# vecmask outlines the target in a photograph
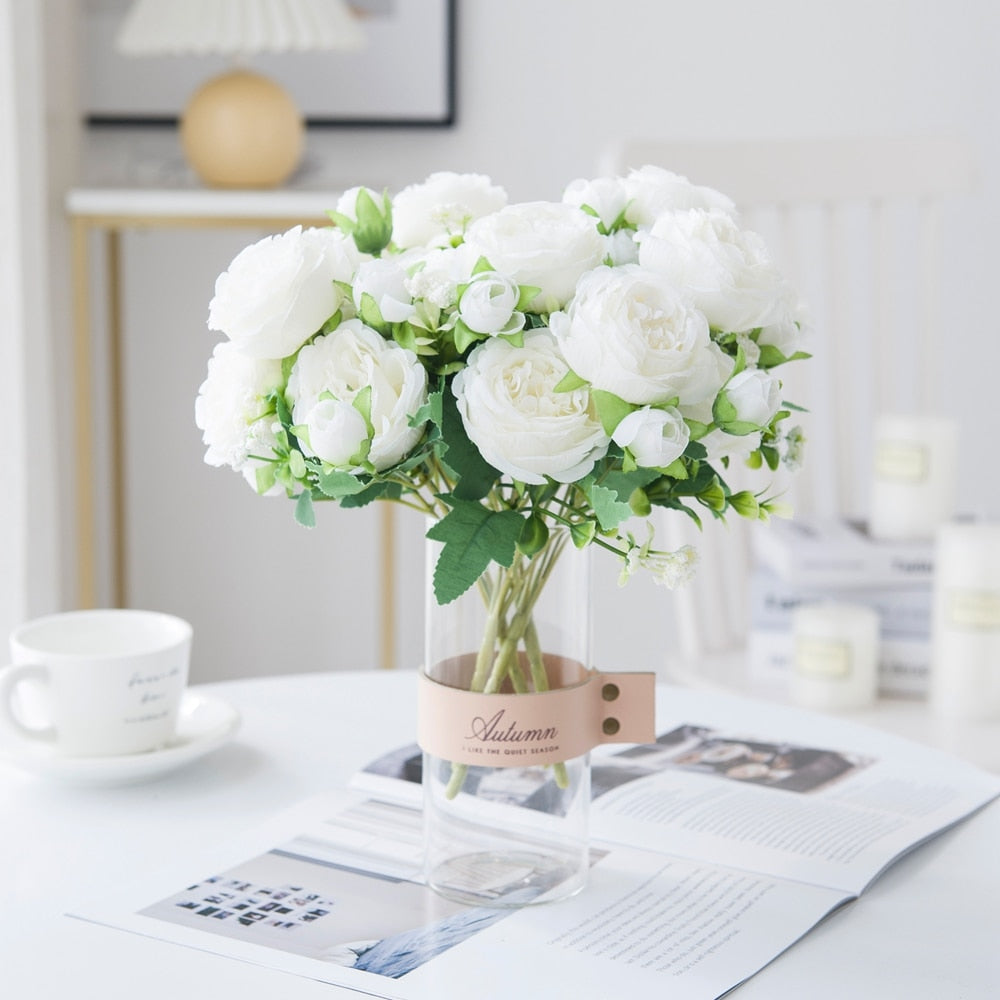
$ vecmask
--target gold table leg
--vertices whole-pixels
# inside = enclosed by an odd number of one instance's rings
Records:
[[[74,322],[73,339],[73,383],[74,387],[73,434],[76,510],[75,523],[77,557],[76,574],[76,604],[82,608],[95,607],[97,600],[96,574],[95,509],[93,455],[93,410],[91,368],[92,354],[88,248],[89,226],[85,220],[75,217],[72,222],[72,266]]]

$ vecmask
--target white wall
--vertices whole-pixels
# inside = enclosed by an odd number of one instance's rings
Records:
[[[334,189],[358,182],[395,189],[438,168],[489,172],[516,200],[557,197],[568,179],[593,173],[605,144],[621,135],[700,139],[857,135],[960,135],[974,144],[981,168],[978,194],[956,204],[944,222],[947,245],[940,366],[942,398],[963,421],[962,466],[964,509],[1000,517],[1000,491],[989,402],[999,354],[991,324],[1000,201],[1000,134],[994,109],[1000,74],[993,49],[1000,32],[1000,6],[992,0],[849,0],[823,5],[790,0],[685,4],[592,0],[459,0],[458,126],[450,130],[341,130],[311,135],[306,180]],[[212,344],[203,322],[215,275],[252,235],[146,233],[126,238],[128,414],[132,602],[185,613],[197,626],[194,679],[374,664],[379,603],[372,516],[324,510],[321,527],[311,534],[295,526],[288,505],[256,498],[234,474],[204,467],[191,407]],[[655,665],[670,639],[658,618],[662,595],[641,582],[625,590],[604,587],[596,659],[603,666]],[[88,169],[101,178],[129,168],[148,174],[160,160],[178,157],[171,135],[100,133]],[[397,656],[406,664],[418,661],[420,619],[419,530],[411,524],[401,534],[411,567],[398,583],[402,619]],[[616,573],[597,556],[597,570]],[[625,643],[629,664],[617,656]]]
[[[59,282],[64,259],[58,247],[59,224],[51,205],[68,182],[64,171],[73,171],[74,130],[59,113],[65,83],[72,80],[66,49],[72,55],[72,16],[62,18],[58,35],[50,35],[50,11],[25,0],[0,0],[0,189],[0,374],[4,389],[4,432],[0,437],[0,661],[4,663],[7,634],[20,620],[57,609],[60,603],[59,568],[59,466],[57,462],[55,369],[58,353],[53,327],[65,316],[60,297],[49,296],[49,281]],[[47,63],[47,54],[59,56]]]

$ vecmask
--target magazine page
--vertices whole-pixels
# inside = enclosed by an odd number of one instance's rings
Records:
[[[659,739],[653,744],[593,753],[592,794],[592,832],[605,841],[642,847],[653,844],[675,855],[835,888],[856,896],[899,856],[965,817],[1000,794],[1000,778],[937,751],[833,717],[744,699],[677,689],[669,692],[665,705],[658,705]],[[419,803],[421,753],[415,745],[399,749],[372,763],[356,779],[357,787],[414,804]],[[494,801],[530,808],[534,799],[545,795],[544,788],[509,787],[502,770],[484,771],[472,778],[491,783]]]
[[[479,1000],[570,994],[580,1000],[632,995],[667,995],[678,1000],[711,1000],[727,992],[779,955],[846,898],[832,890],[639,850],[594,848],[590,883],[585,892],[566,902],[515,909],[469,907],[443,900],[421,883],[421,814],[408,807],[343,793],[313,799],[232,845],[183,862],[73,912],[76,917],[395,1000],[428,1000],[474,992]],[[526,891],[498,884],[494,888],[498,899]],[[532,890],[540,899],[548,887],[536,886]]]

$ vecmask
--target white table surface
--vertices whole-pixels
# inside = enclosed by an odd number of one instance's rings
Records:
[[[177,852],[198,856],[199,845],[227,839],[313,793],[345,785],[354,771],[384,751],[415,738],[415,678],[413,672],[313,674],[206,685],[197,690],[225,699],[243,714],[242,728],[233,741],[198,761],[149,783],[109,788],[66,787],[0,763],[0,851],[4,905],[0,911],[0,980],[3,996],[25,1000],[123,1000],[198,997],[295,1000],[359,995],[320,983],[66,917],[64,911],[134,877]],[[845,1000],[985,1000],[1000,995],[1000,861],[1000,801],[896,863],[856,902],[839,910],[731,995],[742,1000]],[[661,685],[657,698],[669,698],[669,688]],[[536,1000],[527,988],[522,1000]]]

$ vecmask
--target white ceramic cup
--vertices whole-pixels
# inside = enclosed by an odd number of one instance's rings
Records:
[[[159,612],[125,609],[100,609],[61,613],[39,618],[19,626],[9,637],[13,664],[0,670],[0,728],[22,741],[45,745],[62,756],[111,756],[151,751],[166,745],[174,734],[179,707],[187,682],[192,629],[185,620]]]

